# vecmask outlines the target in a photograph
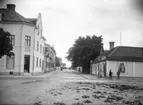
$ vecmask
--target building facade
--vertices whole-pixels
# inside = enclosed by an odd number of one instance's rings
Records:
[[[109,76],[109,71],[111,70],[113,74],[113,76],[117,76],[117,72],[121,71],[120,72],[120,76],[123,77],[143,77],[143,48],[141,47],[135,47],[123,46],[119,46],[114,48],[114,43],[110,43],[110,50],[107,51],[107,50],[102,53],[92,62],[91,67],[91,73],[96,75],[100,77],[105,77]]]
[[[9,57],[7,56],[3,56],[0,60],[0,73],[3,74],[21,74],[28,73],[32,74],[36,73],[41,72],[43,71],[44,61],[44,55],[45,43],[46,39],[42,36],[42,32],[43,30],[42,26],[41,13],[40,15],[39,13],[37,18],[26,18],[21,15],[15,11],[15,7],[17,7],[13,4],[7,4],[7,8],[0,8],[0,28],[3,28],[4,31],[7,31],[12,35],[11,38],[13,46],[13,56]]]

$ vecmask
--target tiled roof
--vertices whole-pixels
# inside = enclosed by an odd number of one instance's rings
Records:
[[[105,56],[109,54],[110,52],[110,50],[104,50],[103,54],[101,55],[105,55]]]
[[[32,21],[29,19],[27,19],[18,13],[14,10],[6,9],[4,8],[0,8],[0,12],[2,15],[2,21],[5,22],[22,22],[31,24],[35,25],[35,20],[32,20]]]
[[[122,46],[118,46],[120,47],[116,47],[112,52],[108,54],[108,59],[111,60],[117,60],[132,61],[143,61],[143,48],[141,47],[132,47]]]
[[[110,53],[109,56],[116,56],[129,57],[143,57],[143,48],[139,47],[129,47],[123,46],[119,46],[118,48],[117,46],[114,52],[115,53]]]
[[[102,54],[97,57],[94,61],[94,63],[102,61],[102,59],[98,59],[98,58],[102,58],[102,56],[106,56],[106,59],[103,60],[108,60],[123,61],[134,61],[143,62],[143,47],[133,47],[123,46],[119,46],[114,48],[110,51],[108,51],[110,50],[106,51]]]

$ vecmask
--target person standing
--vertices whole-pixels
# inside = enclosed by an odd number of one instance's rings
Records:
[[[117,79],[120,79],[120,71],[118,71],[117,74]]]
[[[112,74],[113,74],[110,68],[109,74],[109,78],[112,79]]]
[[[120,66],[117,72],[117,79],[120,79],[121,68]]]

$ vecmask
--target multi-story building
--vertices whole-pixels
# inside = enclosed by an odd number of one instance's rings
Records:
[[[8,31],[11,35],[11,38],[13,46],[13,54],[11,57],[5,56],[3,56],[0,60],[0,73],[3,74],[20,74],[27,73],[34,74],[32,73],[42,72],[44,68],[44,61],[45,43],[46,39],[43,37],[42,32],[43,31],[42,24],[41,13],[40,15],[39,13],[37,18],[26,18],[21,15],[15,11],[15,7],[17,7],[13,4],[7,4],[7,8],[0,8],[0,28],[3,28],[4,31]]]
[[[47,72],[53,70],[55,70],[55,66],[56,60],[55,62],[56,54],[54,47],[49,46],[51,45],[45,44],[45,58],[46,63],[45,67],[46,65],[45,69],[46,67],[45,72]]]

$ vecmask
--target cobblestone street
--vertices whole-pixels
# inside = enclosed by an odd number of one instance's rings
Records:
[[[120,105],[129,105],[133,104],[142,105],[143,101],[143,90],[142,83],[136,84],[134,84],[138,82],[137,81],[131,82],[126,83],[126,81],[122,82],[122,80],[112,80],[98,79],[92,75],[81,74],[73,71],[65,70],[63,71],[57,71],[50,75],[46,77],[40,78],[34,78],[28,79],[24,78],[6,79],[4,78],[0,80],[1,85],[0,86],[0,103],[3,104],[20,104],[41,105],[92,105],[97,105],[104,104],[115,105],[119,104]]]

